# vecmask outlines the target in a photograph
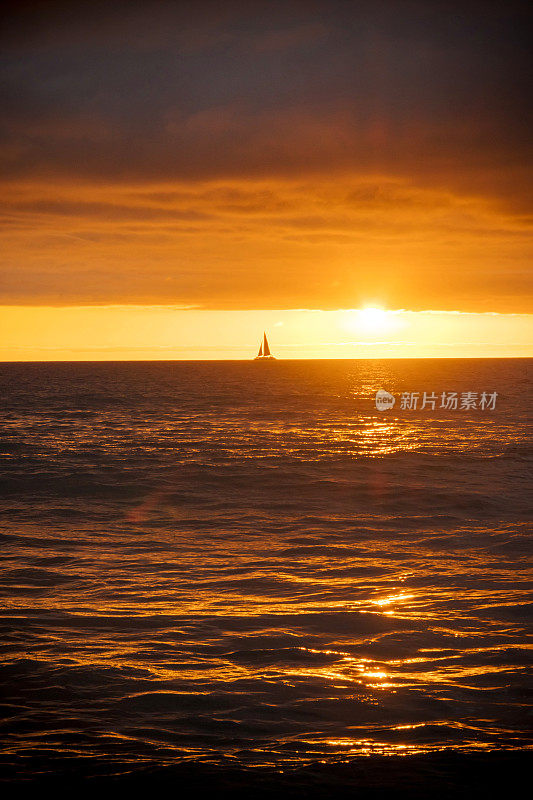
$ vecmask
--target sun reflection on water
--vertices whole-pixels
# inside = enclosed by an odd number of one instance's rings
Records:
[[[9,464],[11,493],[3,522],[5,662],[13,725],[5,744],[14,761],[32,752],[75,753],[96,763],[169,763],[182,759],[296,766],[364,755],[405,755],[453,750],[524,748],[532,743],[524,723],[529,652],[525,637],[530,586],[526,571],[529,542],[524,489],[524,436],[504,415],[495,421],[414,414],[380,416],[373,406],[373,391],[382,385],[397,393],[403,382],[431,389],[436,366],[371,364],[282,366],[274,383],[228,366],[230,384],[203,365],[183,374],[181,366],[169,366],[148,385],[144,373],[111,399],[109,374],[94,391],[78,386],[80,397],[69,397],[75,376],[57,383],[57,398],[46,397],[32,419],[23,403],[5,439],[14,446]],[[465,387],[489,384],[497,367],[488,364],[475,380],[466,372]],[[448,381],[454,385],[458,368],[452,364]]]

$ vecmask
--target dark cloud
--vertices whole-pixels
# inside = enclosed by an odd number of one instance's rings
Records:
[[[494,192],[510,193],[503,172],[528,161],[530,136],[527,78],[531,67],[526,29],[530,16],[524,4],[432,2],[289,2],[279,3],[20,3],[4,10],[1,100],[3,110],[1,167],[6,177],[60,175],[135,180],[276,174],[334,170],[385,171],[469,183],[474,189],[487,180],[487,169],[493,167]]]

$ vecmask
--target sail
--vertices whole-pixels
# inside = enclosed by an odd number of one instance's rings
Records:
[[[255,358],[255,360],[266,361],[270,362],[276,359],[271,354],[269,344],[267,339],[266,332],[264,332],[262,341],[260,344],[258,355]]]

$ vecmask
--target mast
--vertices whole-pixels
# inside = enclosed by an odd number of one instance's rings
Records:
[[[270,354],[270,350],[267,339],[266,334],[266,332],[264,332],[264,339],[263,350],[264,356],[269,356]]]

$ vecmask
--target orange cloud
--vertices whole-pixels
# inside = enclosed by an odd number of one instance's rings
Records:
[[[515,311],[529,311],[526,294],[531,248],[531,224],[522,215],[504,212],[497,204],[481,197],[460,195],[382,176],[372,178],[344,175],[329,179],[218,181],[130,185],[19,183],[9,186],[0,207],[5,230],[2,302],[51,304],[124,302],[192,304],[208,308],[289,307],[331,308],[350,307],[377,300],[390,307]]]
[[[349,307],[379,300],[388,307],[526,311],[531,251],[530,185],[531,181],[528,14],[523,3],[510,1],[504,9],[482,2],[421,3],[401,0],[241,2],[71,4],[21,1],[5,4],[2,33],[0,160],[2,195],[0,213],[4,231],[0,301],[8,304],[175,303],[213,308]]]

